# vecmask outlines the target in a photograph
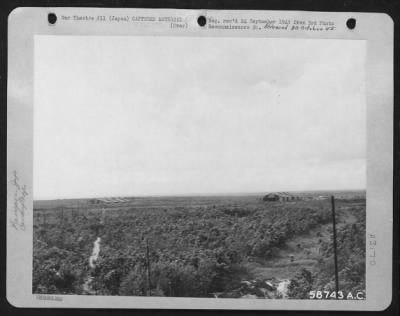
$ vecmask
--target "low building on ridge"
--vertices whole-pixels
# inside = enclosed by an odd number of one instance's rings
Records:
[[[267,194],[263,197],[263,201],[268,202],[272,202],[281,201],[279,202],[288,201],[295,201],[300,200],[300,197],[296,196],[293,195],[287,192],[277,192],[273,193],[269,193]]]

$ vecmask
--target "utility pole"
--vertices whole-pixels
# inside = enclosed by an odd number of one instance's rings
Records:
[[[148,240],[146,237],[146,258],[147,276],[147,287],[148,291],[147,292],[147,296],[151,296],[151,271],[150,266],[149,251]]]
[[[338,271],[337,252],[337,246],[336,239],[337,241],[336,232],[336,225],[335,206],[335,201],[334,196],[331,196],[332,213],[333,231],[333,244],[334,256],[335,276],[336,297],[337,299],[338,297],[339,286]]]

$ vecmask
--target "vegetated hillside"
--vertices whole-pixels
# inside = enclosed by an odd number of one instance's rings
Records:
[[[329,200],[262,203],[258,197],[248,197],[240,199],[227,197],[217,203],[211,199],[206,203],[203,196],[198,204],[194,199],[175,208],[171,202],[166,207],[159,203],[149,203],[150,207],[134,207],[130,209],[106,211],[84,208],[67,211],[34,211],[33,293],[176,296],[189,297],[244,297],[281,298],[275,286],[280,279],[289,279],[287,294],[289,298],[307,298],[310,290],[334,290],[334,270],[332,254],[332,223],[331,206]],[[337,200],[339,269],[340,291],[365,291],[365,199]],[[96,238],[101,237],[101,250],[93,269],[88,264]]]

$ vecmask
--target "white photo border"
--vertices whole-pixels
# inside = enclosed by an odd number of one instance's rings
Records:
[[[15,307],[58,308],[129,308],[273,310],[383,310],[390,305],[392,297],[393,189],[393,38],[394,30],[393,21],[388,15],[381,13],[348,13],[289,11],[274,11],[150,9],[70,8],[17,8],[9,14],[8,49],[7,143],[7,300]],[[175,36],[275,37],[361,40],[366,41],[367,49],[366,77],[367,97],[367,185],[366,268],[366,300],[276,300],[143,297],[66,295],[32,295],[33,179],[33,159],[34,37],[38,35],[84,35],[132,36],[138,35]],[[335,30],[328,32],[312,32],[306,31],[286,32],[279,30],[269,30],[265,33],[251,30],[214,29],[202,28],[197,25],[197,18],[201,15],[220,18],[291,19],[329,20],[334,22]],[[85,21],[62,20],[61,15],[80,15],[161,16],[182,17],[186,24],[185,29],[171,28],[169,23],[92,23]],[[358,24],[354,30],[349,30],[346,25],[348,18],[355,18]],[[59,18],[55,26],[48,23],[48,16],[53,11]],[[16,205],[15,194],[22,194],[22,204]]]

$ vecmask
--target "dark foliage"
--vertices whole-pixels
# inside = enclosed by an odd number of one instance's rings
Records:
[[[142,295],[196,297],[213,297],[214,293],[223,293],[221,297],[241,297],[240,281],[251,279],[253,275],[247,264],[250,257],[266,261],[275,257],[289,239],[331,221],[330,205],[325,202],[265,203],[259,201],[250,205],[221,205],[174,207],[135,208],[102,212],[101,209],[75,209],[73,216],[55,211],[34,212],[33,293],[40,293],[118,295]],[[346,281],[342,283],[346,289],[364,290],[365,258],[365,212],[359,212],[357,224],[339,225],[340,275]],[[331,287],[334,273],[331,264],[332,248],[331,241],[322,245],[323,250],[318,271],[301,270],[289,287],[289,296],[295,298],[307,298],[308,292],[317,287]],[[94,270],[89,267],[88,260],[93,248],[93,243],[99,235],[101,239],[101,251]],[[150,281],[147,277],[147,244],[149,249]],[[83,286],[90,277],[91,293]],[[262,293],[255,289],[255,295],[263,297]]]

